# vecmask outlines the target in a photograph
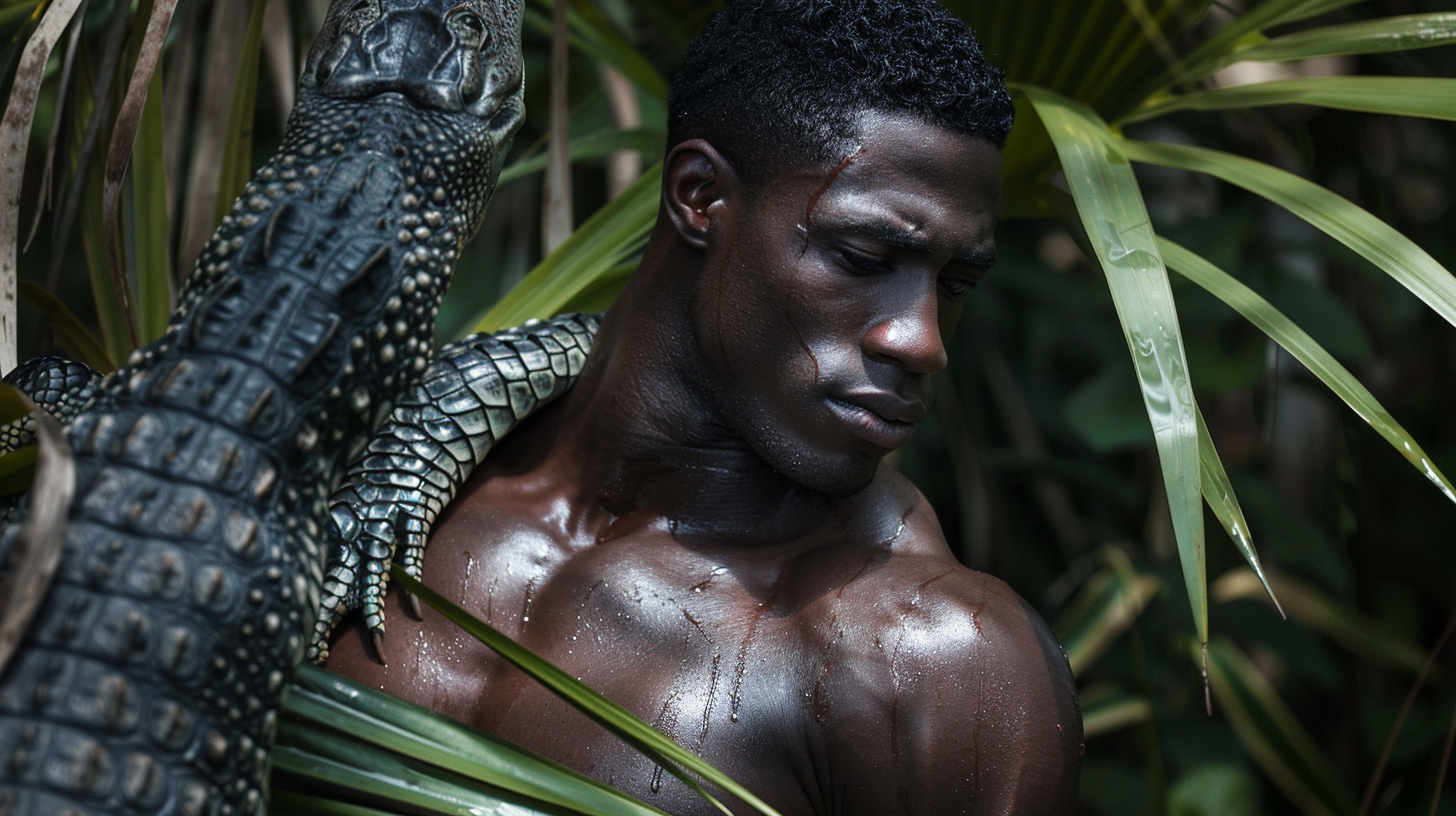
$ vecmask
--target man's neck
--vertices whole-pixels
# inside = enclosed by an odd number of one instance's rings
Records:
[[[609,520],[598,530],[598,538],[613,538],[649,524],[665,524],[678,536],[729,538],[741,544],[773,544],[799,540],[836,523],[842,501],[799,486],[776,471],[722,420],[701,385],[697,341],[689,328],[688,286],[660,284],[664,269],[683,276],[680,264],[693,264],[693,257],[669,257],[670,251],[644,257],[643,271],[659,270],[658,283],[640,271],[605,321],[581,380],[551,417],[552,461],[574,485],[579,502],[597,501]]]

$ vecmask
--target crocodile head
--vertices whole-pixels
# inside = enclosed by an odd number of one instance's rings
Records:
[[[469,223],[462,237],[472,234],[485,207],[510,141],[523,118],[523,64],[520,36],[523,0],[335,0],[313,45],[300,80],[295,119],[328,120],[327,110],[342,104],[349,110],[388,109],[406,105],[416,109],[415,121],[426,122],[430,133],[401,134],[412,149],[423,140],[450,147],[456,157],[454,178],[443,179]],[[382,128],[396,119],[386,114],[375,120]]]
[[[162,346],[142,350],[131,365],[143,366],[174,342],[229,349],[246,346],[262,365],[292,371],[297,391],[315,395],[320,411],[311,428],[328,428],[327,439],[362,446],[390,409],[392,394],[415,383],[428,365],[435,317],[461,248],[480,225],[511,138],[522,118],[521,0],[334,0],[300,77],[297,100],[278,151],[249,181],[193,267]],[[282,343],[256,341],[294,291],[307,291],[321,312],[312,331],[294,332]],[[324,454],[310,443],[289,466],[330,474],[339,445]],[[222,317],[231,309],[254,315],[244,332]],[[283,278],[284,295],[262,290]]]

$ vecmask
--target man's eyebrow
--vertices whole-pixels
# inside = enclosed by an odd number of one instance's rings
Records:
[[[857,234],[878,242],[917,253],[929,254],[933,250],[920,234],[879,220],[862,221],[827,218],[820,221],[827,227]],[[962,266],[985,269],[994,265],[998,257],[994,249],[973,249],[952,257],[951,263]]]
[[[993,250],[976,249],[964,254],[953,257],[951,262],[957,265],[981,269],[989,269],[997,262],[997,253]]]

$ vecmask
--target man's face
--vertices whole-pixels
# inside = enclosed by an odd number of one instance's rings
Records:
[[[707,267],[695,315],[710,391],[725,422],[773,467],[798,484],[829,495],[848,496],[866,487],[885,454],[904,445],[927,410],[930,375],[947,365],[944,343],[957,322],[963,298],[994,260],[994,234],[1000,194],[1000,151],[989,142],[956,134],[905,115],[868,112],[860,118],[859,149],[841,166],[789,169],[761,182],[709,236]]]

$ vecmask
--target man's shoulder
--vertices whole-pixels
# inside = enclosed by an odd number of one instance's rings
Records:
[[[856,622],[875,635],[874,658],[895,663],[892,669],[936,674],[978,672],[1018,678],[1017,686],[1002,692],[1013,694],[1039,686],[1046,693],[1075,697],[1075,689],[1064,653],[1040,614],[1001,578],[963,566],[951,552],[934,514],[924,497],[906,482],[912,501],[900,532],[889,548],[883,566],[846,588],[845,597],[862,618]]]
[[[1018,593],[997,577],[962,566],[948,552],[940,553],[924,542],[911,541],[891,552],[881,566],[845,587],[839,609],[839,620],[872,637],[863,654],[871,660],[892,661],[911,671],[963,671],[986,663],[1007,671],[1014,668],[1065,681],[1071,690],[1065,655],[1042,618]]]
[[[940,651],[995,651],[1047,632],[1044,623],[1025,601],[1000,578],[962,566],[950,549],[934,511],[920,492],[902,476],[890,470],[871,487],[879,494],[867,501],[869,512],[887,520],[889,535],[877,542],[851,542],[852,551],[867,553],[861,568],[844,584],[836,599],[852,601],[845,606],[860,619],[857,624],[873,629],[906,630],[932,639],[943,647]]]
[[[1038,814],[1062,812],[1075,796],[1081,739],[1081,722],[1075,687],[1064,653],[1040,615],[1001,579],[959,565],[944,542],[932,513],[922,520],[919,510],[906,515],[905,528],[885,552],[826,606],[827,633],[839,660],[818,693],[817,713],[833,745],[839,746],[841,768],[866,780],[904,774],[913,812]],[[887,738],[870,751],[855,734],[882,733]],[[866,783],[866,802],[877,795]]]

